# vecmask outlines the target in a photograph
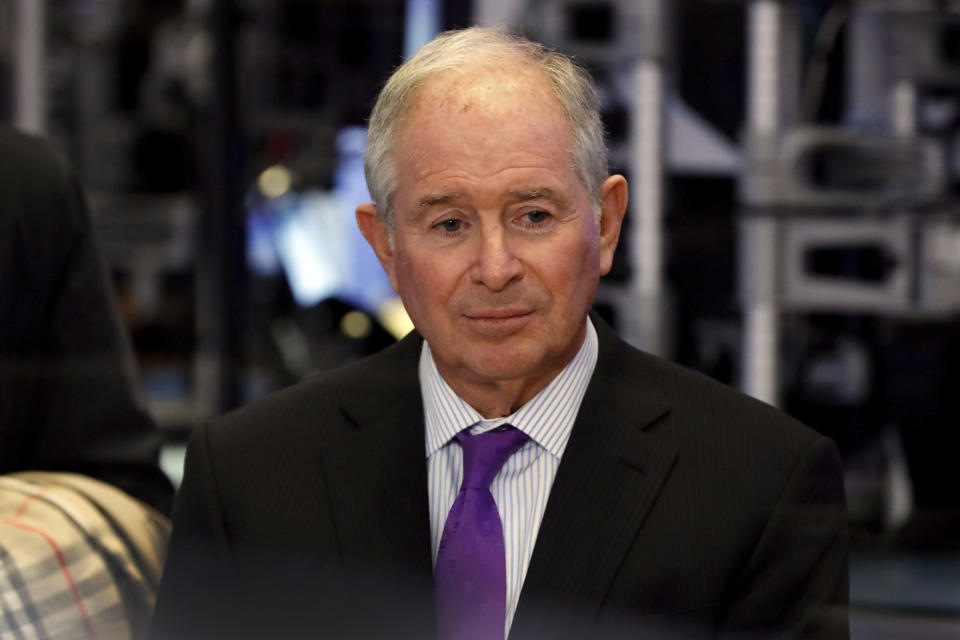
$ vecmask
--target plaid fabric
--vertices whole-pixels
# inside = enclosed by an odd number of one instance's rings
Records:
[[[111,486],[83,476],[63,473],[30,472],[0,476],[0,640],[63,639],[123,639],[144,637],[160,577],[170,525],[166,517]]]

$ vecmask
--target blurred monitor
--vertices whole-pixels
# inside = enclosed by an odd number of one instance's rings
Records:
[[[298,192],[281,187],[273,197],[251,198],[248,205],[247,260],[251,272],[263,276],[284,272],[297,305],[309,308],[328,298],[337,297],[375,316],[395,296],[385,272],[356,225],[354,212],[358,204],[370,201],[363,172],[362,157],[366,141],[366,130],[359,127],[347,127],[337,137],[338,160],[332,192],[310,189]]]

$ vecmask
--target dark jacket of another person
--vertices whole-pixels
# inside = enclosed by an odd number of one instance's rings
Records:
[[[154,424],[134,399],[132,357],[112,300],[103,260],[98,252],[80,185],[66,161],[47,142],[0,127],[0,474],[26,470],[50,470],[80,473],[108,482],[168,514],[172,501],[172,486],[157,465],[160,436]]]

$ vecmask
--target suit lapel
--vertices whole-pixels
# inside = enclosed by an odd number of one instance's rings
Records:
[[[644,430],[667,413],[670,407],[645,357],[625,347],[600,320],[593,318],[601,342],[598,363],[577,418],[550,495],[520,599],[511,636],[516,637],[546,637],[544,623],[572,637],[596,615],[626,553],[647,516],[676,459],[677,451],[654,440]]]
[[[321,456],[344,564],[349,570],[373,570],[428,579],[432,578],[422,401],[416,372],[421,340],[413,334],[377,360],[380,366],[357,369],[357,379],[345,382],[341,405],[346,418],[356,426],[339,440],[322,447]]]

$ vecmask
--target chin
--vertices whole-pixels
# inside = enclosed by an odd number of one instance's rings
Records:
[[[521,378],[535,377],[543,372],[547,367],[543,357],[531,354],[505,353],[492,349],[490,353],[480,353],[476,350],[464,359],[464,367],[481,379],[489,381],[503,381]]]

